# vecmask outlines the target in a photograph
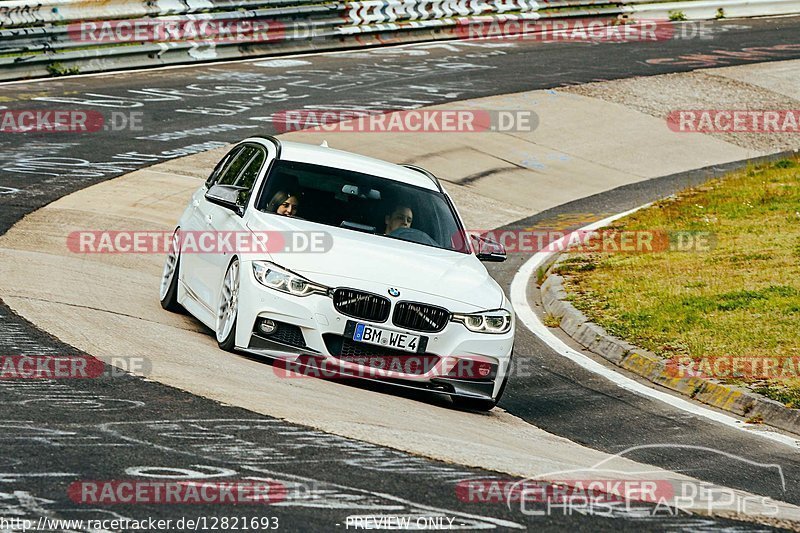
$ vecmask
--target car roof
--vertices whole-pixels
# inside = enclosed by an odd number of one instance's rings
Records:
[[[435,191],[439,191],[440,187],[433,177],[422,171],[391,163],[377,159],[323,146],[280,140],[280,159],[333,167],[371,175],[400,182]],[[266,138],[256,137],[261,142],[269,142]]]

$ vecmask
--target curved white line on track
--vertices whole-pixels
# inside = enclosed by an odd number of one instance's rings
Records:
[[[543,250],[534,254],[532,258],[525,262],[513,278],[510,289],[512,304],[520,321],[535,335],[548,345],[552,350],[589,371],[605,378],[621,388],[646,397],[663,402],[673,407],[694,415],[755,435],[795,448],[800,448],[800,441],[790,436],[743,422],[731,416],[723,414],[672,394],[657,390],[628,377],[612,369],[573,349],[556,336],[549,328],[542,323],[529,304],[526,289],[533,275],[556,251]],[[606,226],[614,221],[651,205],[651,203],[603,219],[586,226],[576,231],[590,231]],[[568,240],[569,234],[550,245],[552,250],[560,250]]]

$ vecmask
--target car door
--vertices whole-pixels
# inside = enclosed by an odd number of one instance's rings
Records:
[[[208,279],[214,275],[209,270],[213,262],[209,262],[208,254],[200,250],[200,244],[209,242],[209,237],[214,238],[214,217],[219,218],[217,207],[204,197],[210,188],[223,179],[234,179],[252,156],[252,152],[248,152],[245,145],[240,145],[233,148],[220,162],[210,176],[203,187],[196,191],[192,199],[193,208],[190,215],[182,227],[184,244],[181,259],[181,278],[190,297],[202,305],[205,311],[212,312],[215,299]]]
[[[249,206],[257,182],[266,168],[269,159],[267,151],[263,146],[253,143],[247,143],[238,161],[242,160],[242,164],[231,167],[232,171],[220,177],[217,185],[230,185],[242,188],[245,192],[245,205]],[[212,309],[216,311],[223,279],[235,250],[220,247],[211,253],[203,254],[202,260],[207,263],[203,268],[203,272],[208,274],[206,280],[211,298],[209,302]],[[210,227],[221,237],[227,235],[233,236],[227,241],[233,245],[237,242],[236,235],[251,234],[245,223],[244,218],[234,211],[212,203]]]

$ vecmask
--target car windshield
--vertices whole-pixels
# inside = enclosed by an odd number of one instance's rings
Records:
[[[465,253],[470,253],[464,237],[464,232],[444,194],[392,180],[346,170],[307,163],[279,160],[271,171],[257,205],[258,210],[269,213],[287,214],[286,207],[294,203],[297,207],[290,211],[291,216],[318,223]]]

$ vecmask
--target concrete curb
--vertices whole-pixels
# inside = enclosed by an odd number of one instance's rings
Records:
[[[760,415],[765,424],[800,435],[800,411],[788,408],[779,402],[761,396],[743,388],[719,383],[713,380],[696,377],[677,378],[668,374],[665,360],[657,355],[610,335],[600,326],[592,322],[568,301],[562,276],[551,272],[558,263],[560,259],[550,266],[545,280],[541,286],[541,297],[544,311],[560,319],[560,328],[582,346],[612,363],[657,384],[714,407],[748,418]]]

